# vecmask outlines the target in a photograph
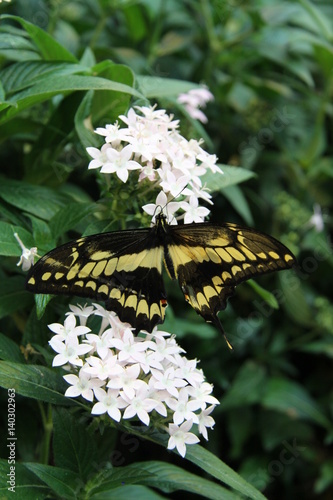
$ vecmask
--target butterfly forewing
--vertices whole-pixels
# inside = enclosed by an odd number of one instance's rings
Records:
[[[106,308],[115,312],[122,321],[129,323],[138,330],[142,329],[151,331],[155,325],[164,321],[166,298],[161,272],[163,249],[151,229],[134,230],[100,234],[83,238],[56,248],[40,259],[31,270],[27,280],[27,289],[35,293],[42,293],[75,295],[105,301]]]

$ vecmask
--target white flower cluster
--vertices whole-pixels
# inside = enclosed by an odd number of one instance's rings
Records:
[[[184,218],[184,223],[202,222],[210,211],[205,207],[198,206],[200,198],[210,203],[211,196],[202,184],[201,178],[209,169],[215,173],[223,173],[220,168],[216,165],[217,159],[216,155],[210,155],[201,146],[201,142],[193,139],[189,141],[177,131],[178,121],[174,121],[172,116],[167,114],[165,110],[152,107],[136,107],[137,113],[132,107],[126,116],[119,116],[126,126],[120,127],[118,123],[107,125],[103,128],[97,128],[96,133],[105,137],[105,144],[99,149],[92,147],[87,147],[87,152],[93,159],[89,164],[89,169],[100,168],[100,172],[106,174],[116,174],[123,182],[127,182],[129,175],[129,171],[138,170],[138,182],[147,181],[160,190],[155,203],[146,205],[142,208],[150,215],[155,215],[156,206],[163,207],[169,202],[166,215],[169,223],[177,224],[174,213],[179,210],[184,211],[179,218]],[[181,201],[170,202],[173,198],[177,198],[181,193],[185,198]]]
[[[57,354],[53,361],[53,366],[63,366],[73,372],[63,377],[70,385],[65,394],[68,397],[81,397],[93,403],[92,414],[97,415],[106,414],[117,423],[124,419],[136,419],[148,426],[150,424],[169,433],[168,449],[176,448],[184,458],[186,451],[186,445],[199,442],[198,437],[189,430],[196,424],[198,432],[208,439],[207,427],[212,428],[215,422],[210,415],[218,401],[212,394],[212,386],[206,382],[202,370],[198,369],[196,360],[189,360],[183,355],[184,351],[169,333],[156,330],[145,336],[134,336],[130,327],[120,321],[116,315],[97,304],[85,308],[71,306],[63,325],[56,323],[49,325],[50,330],[55,334],[48,343]],[[92,333],[86,322],[90,316],[101,316],[100,333]],[[76,326],[76,315],[80,321],[80,326]]]
[[[191,117],[200,121],[203,123],[207,123],[208,120],[207,117],[200,108],[205,107],[206,103],[214,99],[213,94],[205,87],[193,89],[186,93],[183,93],[178,96],[177,101],[183,105]]]

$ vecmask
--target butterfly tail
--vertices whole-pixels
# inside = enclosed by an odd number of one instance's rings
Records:
[[[213,323],[221,332],[224,337],[225,340],[229,349],[232,350],[233,350],[233,346],[232,345],[229,341],[223,327],[221,322],[217,315],[216,314],[213,318]]]

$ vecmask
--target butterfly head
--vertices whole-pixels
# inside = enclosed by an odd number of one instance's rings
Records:
[[[167,206],[166,204],[163,208],[161,205],[157,205],[152,219],[152,225],[159,228],[160,229],[165,229],[170,224],[169,220],[169,216],[166,210]]]

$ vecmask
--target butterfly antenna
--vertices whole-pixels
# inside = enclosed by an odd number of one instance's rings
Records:
[[[166,203],[163,207],[161,206],[158,207],[161,208],[161,212],[163,212],[165,208],[166,209],[167,209],[167,205],[174,200],[176,200],[181,194],[188,186],[188,184],[186,184],[178,194],[174,196],[169,200]],[[174,215],[173,218],[175,218]]]
[[[168,204],[174,200],[176,200],[188,186],[190,184],[186,184],[177,195],[173,196],[170,200],[169,199],[163,207],[161,207],[162,211],[166,208]]]

